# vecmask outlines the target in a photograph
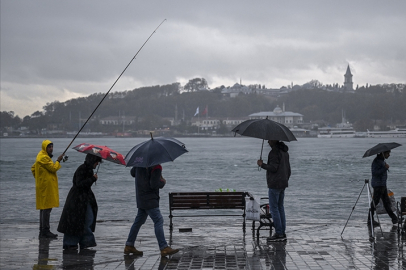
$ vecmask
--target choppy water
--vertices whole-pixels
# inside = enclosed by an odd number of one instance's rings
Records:
[[[364,185],[364,179],[370,179],[370,167],[373,157],[362,158],[365,151],[380,142],[397,142],[404,145],[393,150],[387,164],[391,165],[388,180],[388,187],[394,191],[397,200],[406,195],[406,138],[389,138],[385,139],[369,138],[321,139],[313,138],[300,138],[295,142],[288,143],[291,162],[292,174],[286,194],[285,207],[287,218],[293,217],[346,220],[350,213]],[[240,191],[248,191],[259,197],[267,197],[265,170],[258,171],[255,161],[259,158],[262,140],[243,137],[231,138],[178,138],[185,144],[189,152],[179,157],[175,162],[163,164],[163,174],[168,183],[161,192],[161,209],[166,220],[168,215],[168,193],[178,191],[213,191],[219,188],[231,188]],[[30,169],[41,146],[42,139],[24,138],[0,139],[0,223],[23,223],[38,222],[38,212],[35,208],[35,182]],[[134,182],[129,173],[129,168],[105,161],[99,169],[99,179],[93,189],[99,204],[98,220],[133,220],[136,210]],[[72,176],[77,167],[84,161],[85,155],[74,150],[68,149],[69,161],[63,164],[58,173],[60,192],[60,207],[52,210],[51,222],[58,222],[68,192],[72,184]],[[85,142],[108,146],[125,155],[132,147],[149,138],[77,138],[72,146]],[[368,207],[367,191],[365,187],[351,219],[365,219]],[[72,139],[51,139],[54,143],[54,153],[55,159],[67,146]],[[263,156],[265,161],[270,148],[265,143]]]

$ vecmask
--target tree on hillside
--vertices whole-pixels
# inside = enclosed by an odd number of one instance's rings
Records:
[[[196,78],[189,80],[189,82],[183,88],[189,92],[193,92],[204,89],[208,89],[208,85],[207,81],[203,78]]]

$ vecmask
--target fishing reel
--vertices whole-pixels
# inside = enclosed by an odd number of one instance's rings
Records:
[[[66,155],[65,155],[62,160],[64,162],[66,162],[68,160],[68,156]]]

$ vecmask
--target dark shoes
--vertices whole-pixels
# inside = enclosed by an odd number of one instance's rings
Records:
[[[54,234],[49,231],[43,231],[45,232],[40,232],[39,237],[40,238],[56,239],[59,236],[56,234]]]
[[[95,242],[94,244],[88,245],[80,245],[80,248],[81,250],[86,249],[93,247],[96,247],[97,245]]]
[[[142,256],[143,254],[143,252],[142,251],[138,251],[134,246],[130,246],[126,245],[124,249],[124,254],[128,255],[128,254],[132,253],[133,255]]]
[[[161,256],[165,256],[172,255],[180,251],[178,250],[180,249],[172,249],[172,248],[168,246],[168,247],[165,248],[161,250]]]
[[[397,225],[399,222],[398,218],[396,217],[392,219],[392,223],[395,225]]]
[[[66,250],[77,250],[78,248],[78,246],[76,245],[63,245],[63,249]]]
[[[380,225],[380,223],[374,220],[372,220],[372,223],[373,227],[379,227]],[[367,225],[370,226],[371,226],[371,221],[369,220],[367,220]]]
[[[274,242],[280,242],[285,241],[287,240],[286,235],[287,234],[280,235],[275,233],[273,236],[267,238],[267,241]]]

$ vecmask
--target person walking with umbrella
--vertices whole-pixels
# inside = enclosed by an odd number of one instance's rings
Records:
[[[269,241],[286,241],[286,236],[285,232],[286,228],[286,221],[284,207],[284,202],[285,190],[288,186],[288,181],[291,174],[291,170],[288,151],[288,146],[282,142],[277,140],[268,140],[268,144],[272,148],[268,155],[268,160],[266,164],[260,158],[256,164],[266,171],[266,175],[268,190],[269,206],[275,229],[275,234],[267,239]]]
[[[391,218],[393,224],[397,224],[398,220],[397,216],[392,212],[391,207],[391,203],[388,195],[387,186],[387,173],[390,167],[385,160],[389,158],[391,150],[388,150],[377,154],[375,158],[372,163],[371,168],[372,175],[371,184],[374,190],[373,197],[371,204],[367,222],[369,226],[380,226],[379,222],[374,220],[374,214],[376,207],[382,198],[383,205],[386,211]]]
[[[153,220],[155,233],[161,253],[161,256],[171,255],[176,253],[180,250],[169,247],[165,239],[163,227],[163,218],[159,208],[159,189],[161,189],[165,186],[166,181],[162,176],[162,166],[158,164],[152,167],[145,168],[141,167],[133,167],[130,172],[131,176],[135,177],[136,193],[136,199],[138,212],[130,231],[124,250],[125,254],[143,255],[143,251],[138,251],[134,246],[138,233],[141,227],[145,222],[148,216]]]
[[[81,250],[87,248],[97,246],[93,232],[95,231],[98,208],[97,202],[94,194],[91,188],[94,183],[98,180],[98,175],[92,171],[103,161],[101,157],[91,154],[87,154],[84,163],[79,166],[75,172],[73,178],[73,184],[68,194],[58,226],[58,231],[64,233],[63,244],[63,250],[77,250],[79,244]]]
[[[136,200],[138,210],[137,214],[126,241],[124,250],[124,254],[131,254],[143,256],[143,252],[136,249],[134,245],[141,227],[145,222],[148,216],[153,220],[155,235],[157,239],[161,255],[162,256],[172,255],[178,252],[178,249],[173,249],[168,245],[164,235],[163,224],[164,221],[159,208],[159,190],[165,186],[166,181],[162,176],[162,163],[172,161],[181,155],[187,152],[184,144],[174,138],[164,137],[153,138],[151,132],[151,140],[146,141],[135,146],[127,153],[125,160],[127,166],[133,166],[130,172],[131,176],[135,178]]]
[[[61,162],[63,158],[63,154],[58,157],[55,163],[52,161],[53,153],[53,143],[49,140],[44,140],[42,143],[42,148],[37,155],[35,163],[31,166],[31,171],[35,179],[36,195],[36,207],[40,212],[40,229],[39,238],[57,238],[57,234],[50,233],[50,215],[52,208],[59,207],[59,195],[57,171],[61,168]]]

